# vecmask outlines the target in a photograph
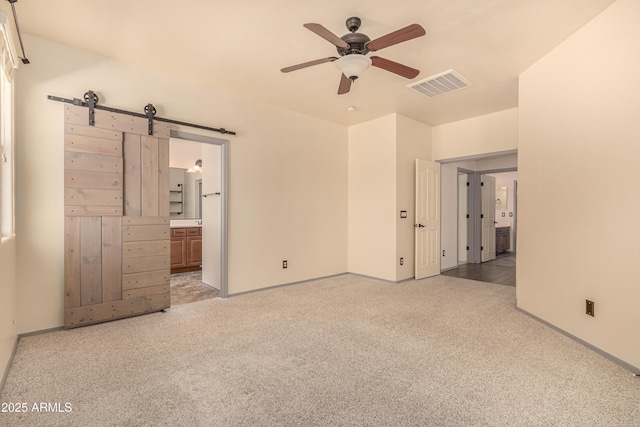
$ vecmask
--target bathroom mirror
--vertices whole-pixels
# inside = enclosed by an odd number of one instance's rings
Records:
[[[170,219],[201,219],[202,174],[187,172],[187,169],[171,167],[170,170]]]
[[[496,190],[496,196],[495,209],[498,210],[506,210],[507,208],[507,188],[508,187],[505,186],[501,187],[497,187]]]

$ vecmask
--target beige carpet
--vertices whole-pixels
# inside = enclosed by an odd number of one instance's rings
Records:
[[[226,299],[217,298],[178,306],[163,313],[21,339],[0,402],[26,402],[30,412],[19,414],[0,413],[0,426],[263,426],[391,425],[424,426],[640,426],[640,380],[605,358],[514,309],[515,288],[443,276],[395,285],[352,275],[345,275]],[[58,403],[63,412],[67,402],[72,412],[41,413],[32,411],[33,403]]]

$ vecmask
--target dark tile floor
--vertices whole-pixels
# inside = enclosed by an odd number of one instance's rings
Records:
[[[202,283],[202,271],[193,271],[195,272],[176,273],[171,275],[170,282],[171,304],[172,306],[218,297],[220,292]]]
[[[469,279],[510,286],[516,286],[516,255],[508,252],[507,253],[496,256],[496,259],[488,262],[476,264],[463,264],[458,266],[458,268],[442,272],[442,275]]]

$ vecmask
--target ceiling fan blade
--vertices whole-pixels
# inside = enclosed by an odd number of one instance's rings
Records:
[[[342,74],[341,79],[339,84],[338,93],[339,95],[348,93],[350,90],[351,85],[352,81],[344,74]]]
[[[400,43],[425,35],[426,33],[423,27],[418,24],[413,24],[406,27],[370,41],[366,44],[366,48],[370,51],[375,51]]]
[[[371,57],[373,67],[374,66],[410,79],[417,77],[420,72],[419,70],[415,69],[393,61],[383,58],[376,56]]]
[[[302,25],[303,26],[338,47],[347,49],[351,46],[343,40],[321,25],[316,23],[307,23]]]
[[[281,69],[281,72],[286,73],[304,68],[324,63],[329,62],[335,61],[338,57],[326,57],[328,58],[323,58],[316,60],[303,63],[295,65]]]

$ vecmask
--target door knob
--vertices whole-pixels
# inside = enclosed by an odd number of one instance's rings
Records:
[[[414,227],[417,228],[423,228],[426,226],[422,224],[415,224]]]

